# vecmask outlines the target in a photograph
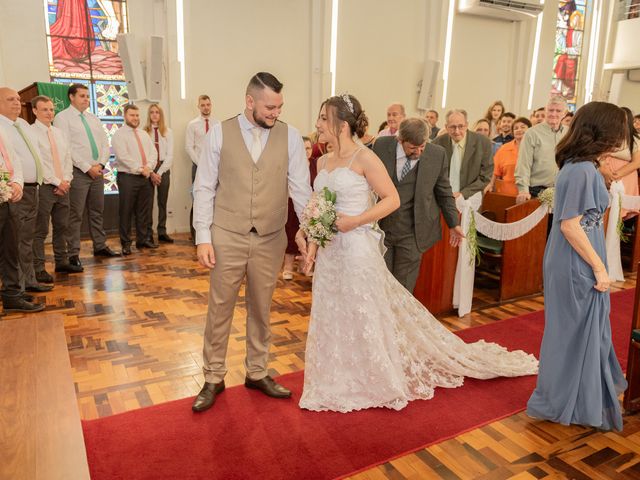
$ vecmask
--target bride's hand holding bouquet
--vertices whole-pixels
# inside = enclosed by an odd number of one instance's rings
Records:
[[[301,251],[305,259],[304,270],[306,274],[310,273],[318,250],[318,246],[323,247],[333,239],[338,230],[336,226],[336,221],[338,217],[335,206],[336,198],[336,193],[331,191],[326,187],[318,192],[314,192],[308,204],[305,208],[302,214],[302,220],[300,228],[306,237],[307,243],[306,255],[302,248]]]

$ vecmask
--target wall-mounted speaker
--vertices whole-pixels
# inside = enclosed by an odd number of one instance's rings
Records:
[[[433,96],[434,96],[438,80],[438,76],[440,68],[440,62],[435,60],[426,60],[423,71],[422,79],[419,83],[419,93],[417,105],[417,110],[427,110],[433,107]]]
[[[159,36],[151,36],[148,46],[147,61],[147,67],[146,71],[147,75],[147,80],[146,84],[147,90],[147,100],[154,102],[160,102],[162,98],[163,82],[163,60],[164,38]]]
[[[131,100],[144,100],[147,96],[142,65],[139,56],[134,36],[130,33],[116,35],[117,39],[119,54],[123,64],[129,98]]]

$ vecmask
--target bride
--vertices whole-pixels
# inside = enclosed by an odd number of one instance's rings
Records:
[[[306,350],[304,388],[299,407],[310,410],[346,412],[375,407],[384,407],[400,410],[411,400],[432,398],[436,387],[461,387],[465,376],[481,379],[537,374],[538,363],[534,356],[521,351],[509,352],[499,345],[482,341],[467,344],[448,330],[392,276],[383,260],[381,235],[372,225],[399,207],[399,196],[381,160],[372,151],[353,141],[364,132],[368,121],[357,98],[346,94],[329,98],[322,106],[316,126],[321,140],[333,145],[333,151],[318,160],[318,174],[313,186],[316,192],[326,187],[337,193],[338,232],[327,246],[318,250],[317,244],[310,244],[306,258],[307,269],[315,261],[311,315]],[[374,201],[374,191],[380,201]]]

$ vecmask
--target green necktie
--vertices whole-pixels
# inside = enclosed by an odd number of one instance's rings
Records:
[[[41,161],[39,156],[28,137],[17,122],[15,122],[14,125],[20,135],[25,142],[28,148],[34,159],[36,168],[37,183],[42,185],[43,177],[42,170]]]
[[[92,157],[94,161],[97,161],[99,157],[99,153],[97,145],[94,137],[90,127],[83,113],[81,112],[80,117],[89,139],[90,144],[92,153]]]

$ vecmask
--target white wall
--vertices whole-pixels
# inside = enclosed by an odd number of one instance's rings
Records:
[[[616,26],[615,44],[614,45],[610,63],[621,66],[635,66],[637,69],[640,65],[640,51],[638,48],[638,40],[640,37],[640,18],[635,19],[619,21]],[[609,92],[609,100],[620,105],[626,105],[636,114],[640,112],[640,82],[633,82],[628,80],[626,71],[622,72],[617,72],[612,75]]]
[[[24,0],[19,2],[8,0],[0,0],[0,78],[2,84],[19,90],[36,81],[49,81],[47,45],[45,35],[44,6],[43,2],[38,0]]]
[[[451,57],[447,103],[447,108],[462,108],[467,110],[470,124],[483,117],[490,104],[496,100],[502,100],[508,111],[518,110],[513,101],[512,76],[513,64],[510,60],[513,56],[513,49],[516,38],[516,22],[466,15],[456,15],[453,26]]]
[[[386,109],[389,104],[398,101],[405,104],[408,116],[416,114],[417,92],[417,83],[421,79],[425,54],[426,4],[423,0],[404,0],[400,2],[373,2],[369,0],[347,0],[340,2],[340,19],[338,33],[338,44],[336,93],[349,92],[359,99],[370,119],[369,133],[375,134],[380,123],[386,119]]]

